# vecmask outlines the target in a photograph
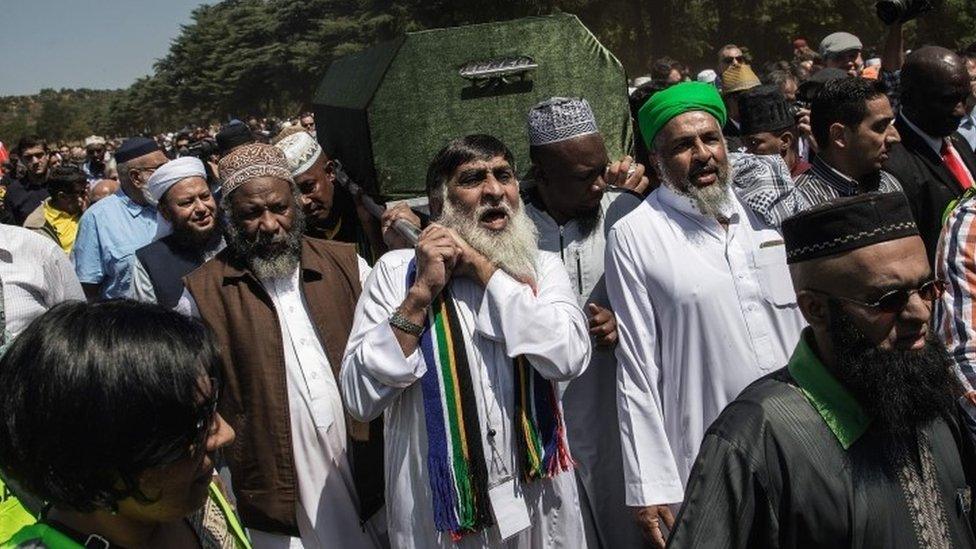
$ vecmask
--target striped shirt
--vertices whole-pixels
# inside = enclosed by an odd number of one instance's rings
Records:
[[[829,165],[820,156],[814,156],[808,170],[796,178],[793,190],[785,195],[771,208],[770,215],[777,225],[792,216],[835,198],[853,196],[869,192],[902,192],[902,186],[892,174],[879,169],[878,178],[856,180],[845,175]]]
[[[936,303],[932,325],[937,327],[953,361],[955,371],[965,391],[970,392],[976,390],[976,308],[973,303],[976,290],[976,201],[971,197],[962,200],[949,216],[943,228],[936,254],[936,276],[946,281],[946,289],[940,301]]]

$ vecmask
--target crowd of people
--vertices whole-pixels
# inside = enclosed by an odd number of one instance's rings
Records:
[[[798,38],[792,60],[768,64],[758,75],[741,46],[722,46],[715,66],[696,74],[676,59],[660,58],[629,92],[636,139],[634,155],[611,159],[587,97],[546,97],[525,113],[525,143],[505,143],[487,133],[448,137],[427,167],[425,211],[390,203],[379,219],[340,181],[341,167],[320,144],[310,112],[283,123],[254,119],[156,136],[90,137],[77,149],[26,135],[13,148],[0,191],[0,388],[0,547],[400,548],[465,547],[976,547],[976,313],[976,150],[976,45],[959,52],[928,44],[906,52],[901,22],[894,22],[873,59],[853,33],[824,36],[816,52]],[[532,164],[519,173],[511,149],[527,143]],[[419,228],[419,239],[396,228],[404,223]]]

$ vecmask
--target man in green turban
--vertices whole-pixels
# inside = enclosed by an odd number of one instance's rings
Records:
[[[627,505],[634,508],[640,525],[657,546],[662,548],[675,510],[684,498],[684,486],[707,427],[739,392],[756,379],[785,365],[804,325],[791,284],[781,234],[761,218],[755,205],[744,198],[755,186],[734,183],[733,179],[746,179],[739,170],[733,174],[722,130],[727,112],[715,87],[701,83],[682,83],[655,94],[638,112],[639,125],[662,183],[648,198],[611,228],[607,237],[605,278],[611,306],[617,316],[618,342],[617,404],[622,444]]]

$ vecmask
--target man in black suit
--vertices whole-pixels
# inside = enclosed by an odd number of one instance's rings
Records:
[[[965,101],[970,92],[969,79],[964,60],[952,51],[941,47],[927,46],[914,51],[907,58],[901,72],[901,110],[895,123],[902,143],[893,145],[888,160],[882,168],[899,180],[908,199],[926,248],[930,264],[934,264],[935,250],[942,227],[943,214],[949,204],[974,184],[973,176],[976,172],[976,155],[956,130],[966,111]]]

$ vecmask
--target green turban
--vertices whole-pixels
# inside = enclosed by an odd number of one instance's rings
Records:
[[[640,109],[638,115],[638,121],[640,130],[647,147],[651,150],[654,139],[660,130],[672,119],[681,114],[692,111],[704,111],[716,118],[720,127],[725,125],[727,118],[727,112],[722,99],[714,85],[700,82],[684,82],[672,86],[654,94]]]

